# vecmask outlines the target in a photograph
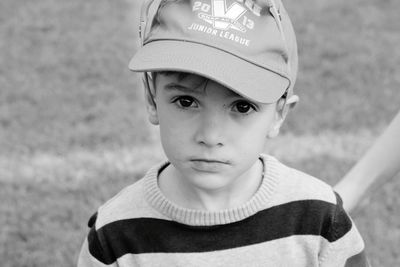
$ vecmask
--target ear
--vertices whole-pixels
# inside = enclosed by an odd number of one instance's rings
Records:
[[[277,104],[276,107],[275,120],[268,132],[267,135],[268,138],[273,138],[277,136],[278,136],[281,127],[289,111],[290,110],[295,107],[298,101],[299,101],[299,97],[297,95],[293,95],[288,98],[283,98],[279,99]]]
[[[144,81],[145,86],[145,97],[146,107],[148,115],[148,118],[151,124],[156,125],[160,124],[159,123],[157,109],[157,107],[155,99],[156,93],[155,86],[152,79],[149,78],[151,77],[146,77]]]
[[[286,99],[282,99],[283,101],[281,109],[281,111],[283,119],[285,119],[289,111],[295,107],[299,101],[299,97],[296,95],[292,95]]]

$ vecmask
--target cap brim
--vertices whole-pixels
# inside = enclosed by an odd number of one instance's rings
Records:
[[[278,100],[289,86],[289,80],[280,74],[266,69],[219,49],[201,44],[184,41],[168,40],[158,40],[147,44],[138,51],[129,63],[129,68],[133,71],[139,72],[172,71],[178,71],[194,73],[215,81],[236,92],[254,101],[265,103],[272,103]]]

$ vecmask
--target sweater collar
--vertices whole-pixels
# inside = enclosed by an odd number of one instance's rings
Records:
[[[172,220],[181,223],[194,226],[208,226],[232,223],[245,219],[264,209],[268,206],[271,197],[275,191],[278,180],[278,176],[277,163],[276,159],[266,155],[261,155],[260,158],[263,162],[264,174],[262,182],[258,190],[247,202],[240,206],[224,210],[216,211],[197,210],[184,208],[168,200],[161,191],[158,185],[158,173],[170,163],[168,162],[164,162],[155,166],[149,170],[144,178],[145,195],[147,200],[151,206]]]

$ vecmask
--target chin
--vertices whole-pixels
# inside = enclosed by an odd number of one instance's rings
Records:
[[[202,190],[209,191],[216,191],[225,188],[230,185],[232,181],[228,178],[227,177],[220,174],[212,173],[201,173],[203,174],[199,174],[191,175],[190,183],[195,187]]]

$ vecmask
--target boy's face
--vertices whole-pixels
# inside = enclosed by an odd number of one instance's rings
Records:
[[[241,177],[245,179],[246,174],[255,164],[259,156],[263,151],[269,131],[274,128],[279,127],[282,121],[278,112],[276,103],[272,104],[262,104],[251,101],[239,95],[219,84],[196,75],[189,75],[182,79],[176,74],[170,75],[158,74],[155,81],[154,104],[148,102],[150,119],[152,123],[159,124],[162,144],[165,152],[173,167],[176,175],[197,188],[208,190],[216,190],[228,187],[239,181]]]

